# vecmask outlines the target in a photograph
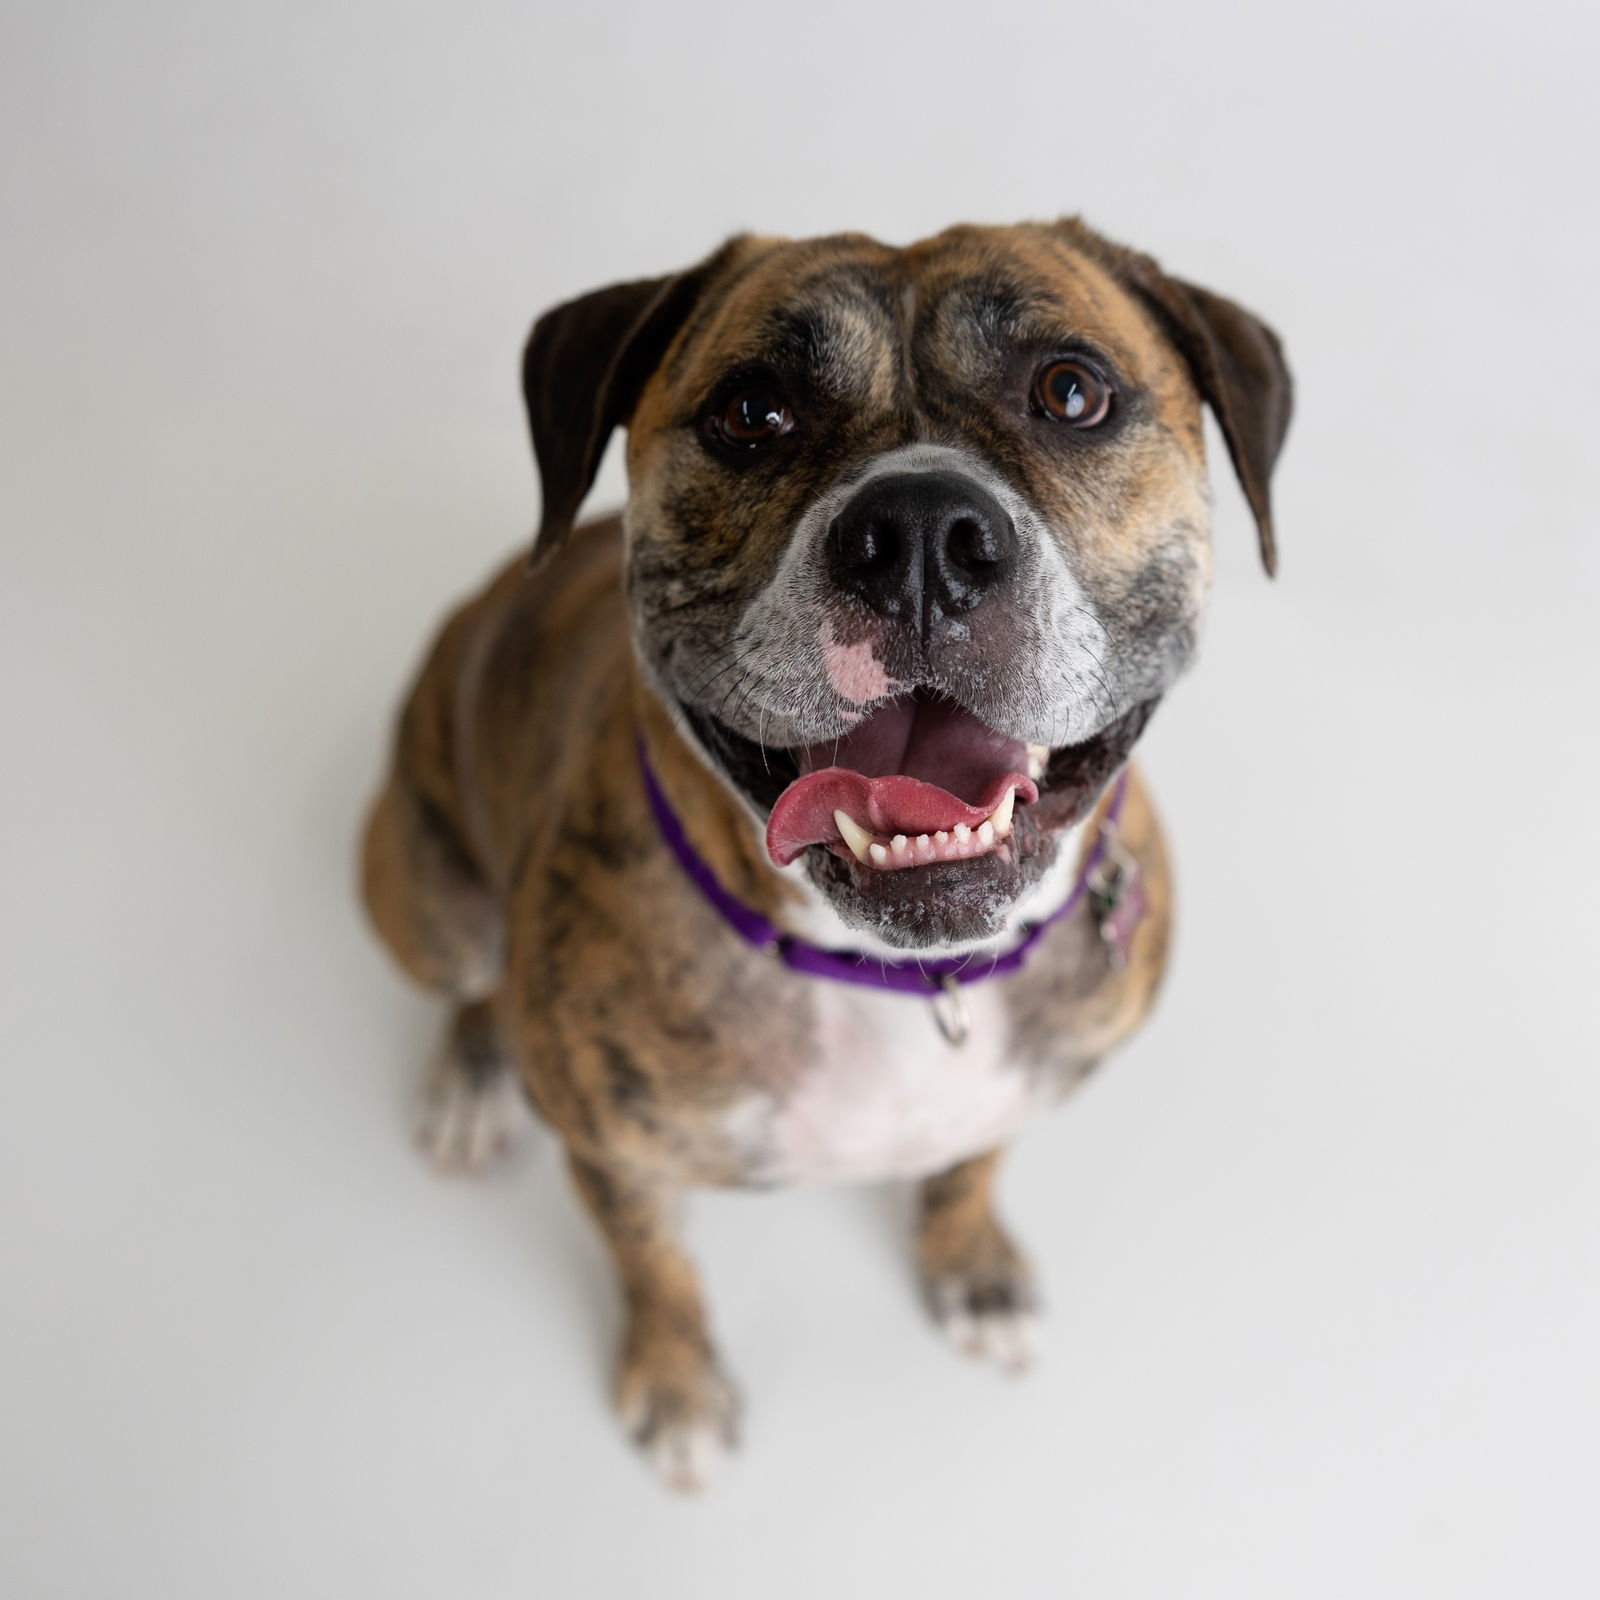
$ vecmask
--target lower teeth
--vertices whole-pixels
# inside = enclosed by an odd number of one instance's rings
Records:
[[[1010,836],[1015,802],[1015,789],[1008,791],[1000,806],[974,830],[965,824],[956,824],[953,829],[918,835],[914,840],[900,833],[887,840],[872,834],[841,809],[833,814],[842,841],[858,862],[883,869],[943,861],[969,859],[986,854]]]

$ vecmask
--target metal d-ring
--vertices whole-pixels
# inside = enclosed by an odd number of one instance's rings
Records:
[[[962,987],[953,974],[944,974],[937,981],[937,988],[930,1001],[936,1023],[943,1037],[953,1047],[962,1047],[970,1036],[971,1016]]]

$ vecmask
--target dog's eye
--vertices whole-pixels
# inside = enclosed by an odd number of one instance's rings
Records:
[[[748,448],[792,431],[794,420],[788,406],[775,390],[762,386],[754,386],[735,393],[711,419],[712,430],[724,444]]]
[[[1085,363],[1073,359],[1049,362],[1041,369],[1035,382],[1035,403],[1044,415],[1080,428],[1092,427],[1105,420],[1111,408],[1112,392],[1107,381]]]

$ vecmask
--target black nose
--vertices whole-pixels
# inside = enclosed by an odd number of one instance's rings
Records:
[[[980,604],[1013,576],[1019,559],[1015,527],[996,499],[974,481],[956,472],[934,471],[887,475],[871,479],[848,503],[829,529],[826,554],[833,579],[881,615],[926,630],[935,619],[964,612]]]

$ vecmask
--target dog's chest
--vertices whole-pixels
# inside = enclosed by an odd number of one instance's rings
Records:
[[[940,1033],[931,1004],[917,997],[838,984],[822,984],[815,993],[811,1047],[780,1087],[764,1092],[739,1114],[736,1132],[759,1181],[795,1182],[923,1176],[946,1168],[1009,1139],[1039,1102],[1030,1074],[1010,1064],[1007,1055],[1008,1016],[997,985],[973,985],[963,991],[971,1017],[967,1043],[953,1047]]]

